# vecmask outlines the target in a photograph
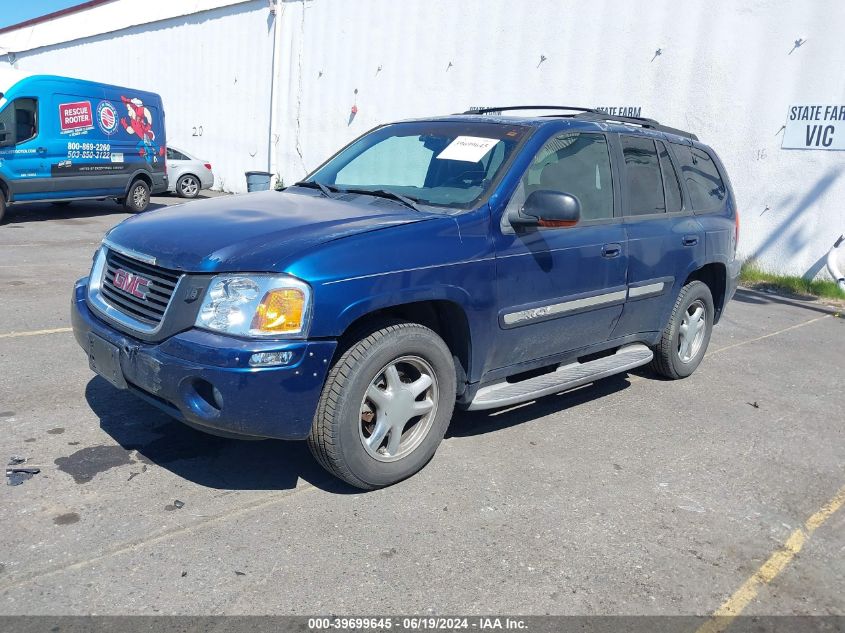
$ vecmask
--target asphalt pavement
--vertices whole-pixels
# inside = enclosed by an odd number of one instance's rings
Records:
[[[742,603],[747,614],[845,614],[845,513],[834,502],[845,484],[844,388],[845,322],[832,307],[741,290],[714,332],[707,358],[691,378],[673,383],[642,370],[507,410],[456,414],[435,459],[417,476],[387,489],[364,494],[331,478],[313,461],[304,443],[230,440],[200,434],[94,376],[68,328],[71,284],[88,272],[94,250],[107,229],[127,216],[113,202],[11,208],[0,232],[0,459],[19,455],[41,471],[19,485],[0,488],[0,614],[565,614],[709,614],[736,597],[774,553],[787,551],[786,563]],[[801,551],[783,550],[796,530],[803,534]],[[155,204],[174,204],[177,199],[157,198]]]

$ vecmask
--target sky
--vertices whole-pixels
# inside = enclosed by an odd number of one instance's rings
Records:
[[[0,0],[0,28],[1,28],[27,20],[75,5],[81,4],[85,0]]]

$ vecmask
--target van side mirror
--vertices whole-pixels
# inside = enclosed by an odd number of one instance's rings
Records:
[[[580,203],[577,197],[567,193],[548,190],[536,190],[529,195],[519,212],[511,215],[508,219],[514,228],[533,227],[570,227],[576,225],[580,219],[581,212]]]

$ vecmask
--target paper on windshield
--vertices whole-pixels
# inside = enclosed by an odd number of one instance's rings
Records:
[[[470,136],[457,136],[437,157],[437,159],[451,160],[469,162],[475,163],[480,161],[483,156],[487,154],[490,149],[497,144],[500,140],[487,138]]]

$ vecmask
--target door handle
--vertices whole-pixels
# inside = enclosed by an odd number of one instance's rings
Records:
[[[621,254],[621,245],[616,243],[612,243],[610,244],[605,244],[602,248],[602,256],[606,258],[615,258]]]
[[[685,246],[694,246],[698,244],[699,240],[698,236],[694,235],[687,235],[683,237],[682,244]]]

